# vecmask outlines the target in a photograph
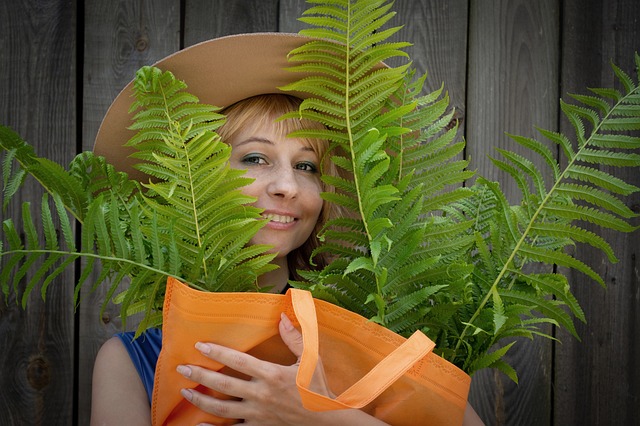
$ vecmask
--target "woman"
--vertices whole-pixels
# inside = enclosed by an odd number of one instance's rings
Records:
[[[294,130],[316,126],[313,122],[296,120],[274,121],[281,115],[298,107],[300,101],[292,96],[274,94],[253,97],[235,104],[226,111],[227,122],[218,133],[232,148],[230,167],[246,170],[246,176],[256,179],[242,191],[257,199],[255,206],[264,210],[262,215],[268,222],[255,236],[251,243],[271,245],[276,256],[274,262],[279,268],[258,278],[260,286],[272,286],[272,292],[283,292],[292,272],[301,267],[309,267],[308,258],[315,245],[317,229],[324,223],[328,214],[319,193],[323,190],[320,178],[321,165],[327,146],[327,141],[287,138],[287,134]],[[303,409],[295,384],[296,365],[286,367],[258,360],[248,355],[204,342],[198,348],[203,354],[254,378],[251,382],[192,366],[179,366],[180,373],[208,387],[243,399],[239,401],[223,401],[200,394],[190,389],[181,390],[184,397],[205,411],[224,417],[244,419],[245,423],[267,425],[334,424],[385,424],[358,410],[329,413],[316,413]],[[151,383],[145,387],[132,361],[139,356],[140,345],[150,345],[153,338],[150,333],[143,342],[130,346],[131,333],[123,333],[107,342],[99,352],[94,369],[92,424],[149,424]],[[302,337],[284,314],[278,328],[282,339],[298,358],[302,352]],[[327,395],[331,394],[320,376],[315,390]],[[159,347],[143,349],[157,353]]]
[[[221,138],[232,146],[230,166],[247,171],[247,176],[256,179],[243,191],[257,199],[255,205],[264,210],[263,217],[268,221],[251,242],[272,245],[279,268],[259,278],[259,285],[272,287],[271,292],[282,292],[297,269],[309,268],[309,256],[315,246],[317,232],[330,214],[319,193],[324,190],[320,178],[321,172],[332,172],[325,160],[326,142],[285,137],[293,130],[318,125],[310,122],[297,120],[273,121],[284,113],[297,109],[300,100],[291,96],[274,95],[278,88],[297,77],[285,71],[286,54],[300,43],[299,37],[263,34],[228,37],[205,43],[165,59],[157,66],[173,71],[177,77],[186,80],[189,89],[203,101],[218,105],[233,105],[224,111],[228,121],[219,131]],[[191,365],[179,365],[178,372],[194,382],[235,397],[240,400],[220,400],[201,394],[190,388],[181,391],[183,397],[204,411],[223,417],[243,419],[246,424],[275,425],[326,425],[347,424],[379,425],[384,423],[359,410],[345,410],[318,413],[303,409],[295,383],[297,364],[284,366],[262,361],[246,354],[203,341],[196,346],[202,354],[252,378],[248,380],[237,379]],[[124,334],[107,341],[100,350],[94,367],[92,405],[92,425],[132,425],[150,424],[150,401],[155,365],[160,347],[160,332],[152,330],[131,344],[130,334]],[[126,88],[108,112],[97,138],[95,151],[130,173],[122,142],[130,137],[126,130],[127,111],[130,100]],[[300,358],[302,351],[302,337],[284,314],[279,324],[280,336],[294,355]],[[331,396],[320,365],[312,385],[315,392]],[[324,259],[313,259],[321,267]],[[226,83],[214,85],[217,80]]]

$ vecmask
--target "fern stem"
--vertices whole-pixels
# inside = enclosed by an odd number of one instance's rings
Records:
[[[346,127],[349,143],[349,151],[351,155],[351,161],[354,172],[353,175],[357,196],[359,212],[363,222],[368,242],[370,247],[373,239],[369,227],[363,204],[363,198],[356,159],[356,154],[354,146],[354,138],[351,125],[350,104],[350,72],[351,66],[350,62],[351,36],[351,1],[347,1],[347,6],[347,23],[345,69],[345,115]],[[376,282],[376,291],[380,302],[384,302],[379,274],[374,274]],[[378,311],[378,317],[384,322],[384,306],[379,306]],[[375,269],[375,260],[372,255],[373,265]],[[369,248],[369,252],[373,251]]]
[[[357,165],[356,163],[353,132],[352,132],[350,116],[350,74],[350,31],[351,19],[347,19],[346,47],[345,68],[345,109],[346,127],[349,143],[351,157],[351,161],[354,172],[354,184],[356,188],[359,212],[364,224],[368,241],[371,243],[372,238],[368,226],[367,220],[362,202],[363,197],[361,191]],[[347,4],[347,15],[351,17],[351,3],[350,0]]]
[[[534,224],[552,198],[559,185],[565,178],[568,172],[578,160],[582,151],[589,145],[591,141],[601,128],[603,123],[611,116],[613,111],[638,90],[638,86],[618,100],[609,110],[593,129],[589,137],[581,145],[578,140],[578,149],[574,156],[570,158],[567,165],[554,184],[541,201],[538,207],[532,216],[525,229],[522,233],[513,250],[491,287],[470,319],[467,323],[460,336],[455,348],[451,359],[453,360],[463,340],[474,321],[476,320],[503,278],[508,271],[517,254],[528,236]]]
[[[193,214],[197,239],[199,248],[203,246],[200,230],[198,213],[198,209],[196,203],[197,198],[195,192],[195,183],[193,180],[193,176],[190,157],[186,154],[186,159],[188,171],[189,181],[189,186],[191,193],[191,199],[193,210]],[[207,276],[207,270],[206,257],[203,257],[202,262],[203,272],[206,279]],[[181,138],[182,143],[184,147],[184,151],[188,153],[188,148],[183,139]]]
[[[188,154],[185,157],[187,165],[189,181],[189,186],[191,193],[191,199],[196,236],[198,243],[198,248],[203,246],[199,223],[198,210],[196,204],[196,195],[194,189],[193,172],[192,174],[191,160],[188,153],[188,147],[182,134],[179,122],[172,120],[168,105],[168,101],[164,89],[161,84],[161,92],[163,97],[165,110],[169,124],[169,130],[172,135],[171,125],[175,126],[175,131],[183,147],[184,152]],[[203,273],[205,278],[207,277],[207,266],[205,256],[202,260]],[[187,135],[191,127],[191,123],[184,134]]]
[[[397,181],[399,182],[403,179],[404,153],[404,143],[405,141],[404,134],[399,135],[399,148],[397,153],[398,159],[398,172]],[[402,91],[403,96],[401,105],[406,105],[406,101],[408,96],[407,89]],[[401,115],[399,126],[403,127],[405,115]]]
[[[14,250],[4,251],[0,253],[0,258],[7,256],[18,255],[59,255],[69,257],[73,256],[77,257],[92,258],[102,261],[113,262],[132,265],[145,270],[162,275],[180,280],[184,282],[184,277],[172,274],[166,271],[143,264],[127,258],[101,255],[89,252],[73,252],[61,250],[31,249],[21,249],[19,250]],[[189,286],[199,290],[208,291],[204,288],[196,285],[192,283],[188,283]]]

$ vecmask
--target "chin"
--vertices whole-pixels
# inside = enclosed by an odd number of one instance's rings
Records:
[[[259,240],[251,240],[250,243],[252,245],[264,245],[273,246],[266,253],[272,254],[276,254],[276,259],[281,258],[285,258],[292,251],[290,248],[286,248],[280,247],[272,242],[265,240],[257,239]]]

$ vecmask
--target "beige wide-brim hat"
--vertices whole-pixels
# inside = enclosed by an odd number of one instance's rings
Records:
[[[187,84],[187,91],[197,96],[202,103],[224,107],[246,98],[260,94],[283,93],[279,88],[300,78],[300,74],[286,70],[289,65],[286,57],[290,51],[302,45],[311,39],[296,34],[282,33],[253,33],[222,37],[197,44],[175,53],[159,61],[153,65],[164,71],[171,71],[176,77]],[[123,146],[135,133],[127,128],[133,124],[132,119],[133,115],[128,112],[133,100],[133,80],[123,89],[110,106],[99,128],[94,147],[94,153],[103,156],[120,171],[124,171],[139,179],[142,175],[132,167],[138,160],[128,157],[135,149]]]

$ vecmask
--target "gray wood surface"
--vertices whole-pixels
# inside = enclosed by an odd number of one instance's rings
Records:
[[[148,65],[180,49],[180,0],[156,0],[152,2],[120,0],[89,0],[85,3],[84,24],[84,54],[82,79],[83,99],[82,115],[83,119],[83,150],[91,150],[101,121],[111,102],[125,85],[132,79],[137,69],[144,65]],[[79,343],[78,360],[78,402],[76,407],[79,425],[89,424],[90,416],[92,371],[95,357],[102,343],[115,333],[123,329],[119,316],[119,306],[109,303],[101,315],[102,303],[107,287],[104,285],[93,292],[83,288],[83,299],[79,309],[78,331]],[[137,323],[134,318],[127,322],[127,330],[135,329]]]
[[[534,126],[572,133],[559,114],[558,98],[569,92],[585,93],[585,87],[612,85],[610,59],[633,75],[633,52],[640,48],[640,3],[636,0],[535,0],[395,0],[396,23],[405,25],[396,38],[414,42],[409,51],[419,71],[428,71],[427,90],[434,90],[444,81],[468,144],[466,152],[474,168],[510,189],[511,182],[502,174],[493,172],[487,157],[495,147],[514,147],[504,132],[537,137]],[[77,151],[91,149],[100,122],[112,99],[133,77],[136,70],[186,46],[217,36],[256,31],[297,31],[304,26],[296,19],[307,6],[300,0],[58,0],[0,3],[0,123],[13,127],[43,155],[66,164]],[[520,342],[509,358],[519,373],[520,385],[516,385],[499,372],[483,371],[474,376],[470,400],[488,425],[570,425],[637,424],[640,414],[640,342],[635,337],[640,327],[639,237],[608,234],[621,261],[612,266],[599,254],[578,246],[577,254],[601,272],[607,281],[607,291],[580,275],[570,277],[576,293],[590,323],[577,326],[582,342],[558,332],[562,344],[541,340]],[[85,293],[77,312],[73,306],[74,270],[54,281],[45,302],[34,292],[25,311],[0,294],[0,425],[84,425],[89,423],[92,362],[101,343],[123,327],[112,304],[99,316],[103,292]],[[38,186],[31,183],[16,200],[39,200]],[[630,170],[620,174],[640,186],[640,171]],[[629,207],[640,213],[640,196],[629,199]],[[16,207],[0,214],[0,218],[17,217]]]
[[[186,3],[184,36],[185,46],[189,46],[199,42],[213,38],[229,35],[252,32],[273,32],[278,31],[278,16],[279,12],[278,1],[274,0],[236,0],[232,1],[222,0],[188,0]]]
[[[36,143],[38,153],[60,162],[67,163],[76,151],[76,90],[75,35],[76,15],[71,1],[53,0],[45,4],[40,2],[1,2],[0,8],[0,122],[9,125],[26,139]],[[28,308],[24,310],[17,304],[13,294],[7,301],[2,295],[0,301],[0,424],[36,425],[69,423],[73,417],[74,403],[74,330],[73,287],[64,284],[72,282],[74,273],[72,268],[54,282],[45,303],[36,291],[30,296]],[[37,184],[31,180],[15,200],[20,202],[6,212],[0,212],[0,219],[19,216],[19,205],[24,201],[39,203],[42,193]]]
[[[531,2],[526,0],[503,0],[490,2],[470,1],[469,22],[469,65],[467,71],[468,90],[467,103],[467,154],[480,175],[499,182],[512,202],[518,202],[517,189],[509,175],[495,168],[488,157],[500,158],[494,148],[505,148],[522,153],[505,133],[536,137],[534,125],[556,131],[558,88],[559,35],[558,21],[559,11],[558,2],[551,0]],[[507,360],[516,370],[519,376],[518,385],[497,371],[485,370],[474,375],[470,400],[487,424],[542,425],[549,421],[551,409],[550,397],[551,383],[550,366],[552,346],[550,342],[542,339],[531,341],[522,338],[507,356]],[[543,160],[533,162],[542,170]],[[552,178],[549,172],[544,174],[545,179]]]
[[[637,232],[632,235],[622,235],[605,231],[603,235],[610,242],[619,259],[619,263],[611,264],[603,260],[602,254],[583,246],[577,246],[577,254],[595,269],[604,279],[607,286],[606,290],[579,274],[573,276],[574,293],[582,305],[588,321],[587,325],[579,323],[577,329],[582,341],[577,341],[560,332],[564,344],[557,346],[555,357],[555,377],[554,424],[635,425],[640,424],[640,341],[637,337],[640,330],[640,240]],[[640,6],[637,0],[620,0],[615,2],[587,1],[566,1],[563,9],[562,86],[565,93],[586,93],[585,87],[612,87],[614,83],[609,63],[612,61],[637,79],[633,56],[640,48]],[[640,170],[619,171],[602,167],[607,171],[623,178],[640,187]],[[629,207],[636,213],[640,213],[640,193],[626,200]],[[563,120],[560,127],[563,132],[572,131],[567,121]]]

